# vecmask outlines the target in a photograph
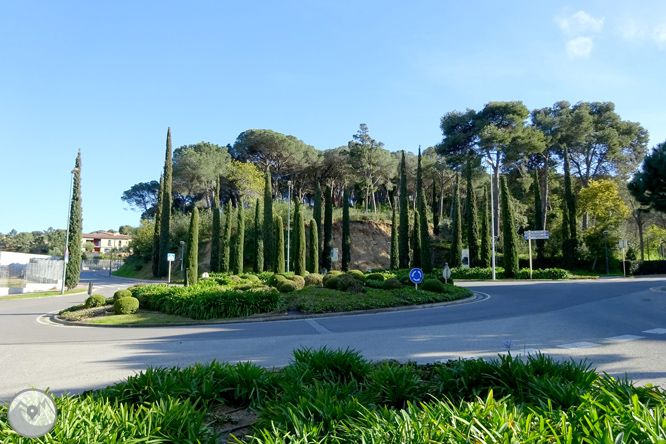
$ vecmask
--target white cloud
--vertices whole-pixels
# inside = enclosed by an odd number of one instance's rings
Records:
[[[586,37],[578,37],[567,42],[566,48],[568,55],[572,58],[585,58],[589,56],[593,48],[593,42],[592,38]]]
[[[600,32],[602,29],[604,21],[604,17],[597,19],[594,18],[582,10],[575,13],[570,17],[566,18],[556,17],[555,21],[560,27],[560,28],[564,33],[572,35],[578,35],[593,32]]]
[[[665,49],[666,47],[666,24],[663,24],[659,25],[654,28],[653,37],[654,41],[656,42],[660,49]]]
[[[645,26],[635,19],[629,18],[624,21],[624,23],[621,23],[619,27],[619,32],[622,37],[628,40],[639,40],[643,38],[645,33]]]

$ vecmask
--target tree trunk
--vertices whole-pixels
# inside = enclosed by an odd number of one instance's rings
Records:
[[[642,219],[641,212],[637,210],[636,211],[637,216],[636,218],[639,234],[640,247],[641,261],[644,261],[644,250],[643,229],[643,225],[644,223]]]
[[[496,238],[499,234],[500,210],[500,201],[499,178],[499,163],[497,166],[493,166],[494,177],[490,179],[494,181],[493,186],[493,197],[494,227],[494,231]]]
[[[542,190],[542,199],[541,203],[542,209],[541,207],[542,226],[545,231],[547,228],[546,222],[547,222],[548,197],[549,188],[548,173],[548,169],[545,165],[544,172],[539,176],[543,177]]]
[[[368,211],[369,199],[369,187],[366,186],[365,195],[365,202],[364,200],[365,206],[365,213],[369,212]]]
[[[377,214],[376,213],[377,211],[376,205],[375,192],[372,192],[372,203],[373,213]]]
[[[589,215],[586,211],[583,215],[582,225],[582,229],[585,230],[588,228],[588,223]]]
[[[439,209],[439,213],[440,221],[443,217],[443,213],[444,193],[444,188],[443,183],[441,187],[440,185],[440,190]]]

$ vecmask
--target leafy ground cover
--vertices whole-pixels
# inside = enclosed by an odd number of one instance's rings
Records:
[[[37,440],[24,439],[12,432],[6,421],[6,407],[0,407],[0,441],[4,443],[115,442],[247,442],[257,444],[292,443],[506,443],[666,443],[666,393],[655,387],[635,387],[631,382],[597,374],[584,362],[558,362],[544,355],[531,356],[523,360],[506,355],[493,360],[461,360],[421,365],[411,362],[368,362],[356,350],[322,349],[295,349],[290,365],[281,369],[266,369],[251,363],[228,364],[215,361],[186,368],[150,368],[116,385],[77,396],[63,396],[55,398],[60,418],[51,434]],[[243,411],[246,422],[234,425],[234,412]]]

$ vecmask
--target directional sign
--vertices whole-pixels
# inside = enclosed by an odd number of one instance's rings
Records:
[[[549,239],[549,232],[546,230],[533,230],[531,231],[526,231],[524,232],[524,236],[525,240],[538,239]]]
[[[168,253],[167,258],[168,262],[172,262],[175,261],[175,254],[173,253]]]
[[[409,275],[410,279],[413,283],[418,284],[422,282],[423,280],[423,272],[420,268],[415,268],[410,271]]]
[[[619,240],[619,248],[623,249],[628,247],[628,244],[627,240]]]

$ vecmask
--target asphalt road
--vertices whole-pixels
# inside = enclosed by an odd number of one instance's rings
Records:
[[[479,302],[441,307],[380,313],[280,321],[159,328],[107,328],[48,325],[41,316],[83,302],[87,294],[32,299],[0,301],[0,347],[3,365],[0,381],[0,400],[7,400],[20,390],[33,386],[54,391],[75,393],[115,383],[149,366],[182,366],[216,359],[222,361],[252,361],[265,366],[288,365],[293,348],[325,346],[357,349],[370,359],[392,359],[429,362],[467,357],[494,357],[507,350],[501,346],[506,341],[513,341],[512,354],[541,351],[559,359],[587,359],[593,366],[614,376],[627,376],[639,384],[652,383],[666,388],[666,293],[657,290],[666,284],[664,278],[602,279],[596,281],[469,283],[461,284],[491,297]],[[117,289],[131,286],[136,281],[110,277],[105,273],[83,272],[82,281],[94,280],[97,292],[110,297]]]

